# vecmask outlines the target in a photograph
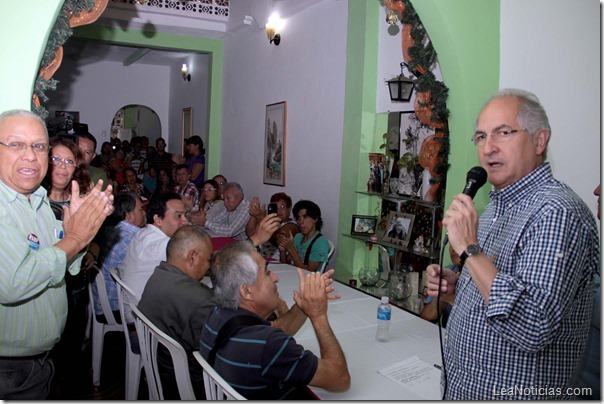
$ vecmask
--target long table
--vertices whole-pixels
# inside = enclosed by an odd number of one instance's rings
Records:
[[[393,305],[390,330],[390,340],[385,343],[376,342],[375,337],[377,322],[376,318],[378,299],[342,283],[335,282],[336,294],[341,295],[341,299],[329,301],[328,316],[332,328],[345,354],[351,378],[351,388],[345,393],[332,393],[319,388],[310,388],[322,400],[425,400],[427,399],[378,373],[378,370],[415,356],[427,363],[441,365],[441,360],[438,329],[435,325]],[[298,276],[295,267],[285,264],[270,263],[269,269],[279,276],[278,288],[280,295],[290,306],[294,303],[293,292],[298,289]],[[320,356],[320,349],[312,326],[308,320],[294,337],[305,348]],[[435,381],[431,387],[438,398],[441,385]]]

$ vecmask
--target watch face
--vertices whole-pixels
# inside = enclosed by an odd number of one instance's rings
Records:
[[[480,253],[481,251],[480,247],[477,245],[468,245],[467,248],[466,252],[467,250],[468,255],[475,255]]]

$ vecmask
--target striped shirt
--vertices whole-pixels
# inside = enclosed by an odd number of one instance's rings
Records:
[[[282,399],[289,395],[294,395],[299,388],[303,388],[312,380],[318,365],[318,358],[311,352],[306,350],[291,337],[280,329],[271,327],[269,322],[264,320],[264,324],[245,327],[232,336],[217,352],[214,368],[228,383],[247,399],[265,400]],[[206,321],[200,337],[200,351],[203,357],[207,359],[218,332],[225,322],[234,316],[241,315],[257,316],[253,313],[241,308],[234,310],[215,306]]]
[[[44,188],[40,187],[27,198],[9,187],[0,181],[0,237],[2,241],[0,247],[0,356],[29,356],[48,351],[57,343],[65,325],[67,313],[67,301],[65,283],[67,264],[65,252],[53,245],[58,242],[62,227],[62,222],[56,219],[52,210]],[[76,275],[79,271],[83,254],[79,254],[70,263],[69,272]]]
[[[599,270],[600,260],[598,230],[592,213],[582,200],[567,186],[553,178],[549,164],[543,164],[521,180],[503,189],[490,192],[491,202],[480,217],[478,235],[480,245],[499,271],[492,285],[487,305],[466,269],[457,282],[455,303],[448,322],[445,355],[448,379],[447,400],[533,399],[570,398],[564,395],[572,373],[585,346],[591,318],[594,274]]]

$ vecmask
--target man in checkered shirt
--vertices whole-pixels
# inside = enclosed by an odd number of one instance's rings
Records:
[[[455,304],[449,319],[444,350],[445,366],[442,383],[445,387],[445,399],[454,400],[521,399],[548,399],[569,398],[574,394],[569,381],[585,346],[591,318],[594,274],[600,272],[599,236],[595,219],[587,206],[569,187],[553,178],[549,164],[545,163],[547,146],[551,133],[547,116],[536,95],[520,90],[503,90],[486,104],[479,115],[473,140],[482,166],[488,173],[488,180],[493,186],[490,196],[491,201],[479,219],[471,198],[463,193],[455,197],[443,220],[452,248],[466,260],[460,276],[447,269],[442,270],[442,293],[456,294]],[[429,265],[429,294],[437,295],[439,265]]]
[[[198,189],[194,183],[190,179],[190,174],[189,170],[185,164],[180,164],[175,167],[175,176],[176,184],[173,191],[181,195],[186,208],[189,211],[199,211],[200,194]]]

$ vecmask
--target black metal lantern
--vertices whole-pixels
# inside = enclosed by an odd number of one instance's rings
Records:
[[[410,99],[415,85],[415,81],[406,77],[403,73],[403,69],[404,63],[401,63],[401,74],[393,79],[387,81],[387,85],[388,84],[391,101],[396,102],[408,102]]]

